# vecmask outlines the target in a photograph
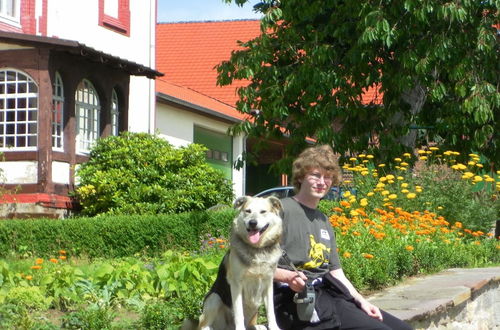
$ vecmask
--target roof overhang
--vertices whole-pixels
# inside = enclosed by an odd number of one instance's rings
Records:
[[[183,107],[188,110],[193,111],[197,113],[201,113],[212,117],[232,123],[237,123],[242,121],[239,119],[205,107],[192,103],[182,99],[178,98],[159,92],[157,92],[156,95],[158,100],[163,102],[177,105]]]
[[[11,49],[22,49],[38,47],[48,48],[52,50],[60,51],[84,57],[90,61],[102,63],[127,72],[131,75],[138,76],[145,76],[151,79],[162,76],[162,73],[143,65],[115,56],[103,52],[76,41],[56,38],[18,33],[10,32],[0,31],[0,50]]]

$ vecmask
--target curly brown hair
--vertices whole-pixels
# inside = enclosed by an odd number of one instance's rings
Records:
[[[305,175],[313,169],[320,169],[326,171],[332,178],[332,185],[338,185],[341,180],[341,170],[338,162],[338,158],[334,153],[332,148],[328,145],[317,145],[319,146],[310,147],[302,151],[293,163],[292,168],[292,183],[297,193],[300,189],[302,180],[304,179]]]

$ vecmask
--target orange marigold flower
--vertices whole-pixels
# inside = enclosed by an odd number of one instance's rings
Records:
[[[404,248],[408,251],[413,251],[414,249],[414,247],[410,245],[409,245]]]
[[[42,268],[42,266],[40,265],[35,265],[30,267],[32,268],[30,269],[38,270]]]
[[[341,213],[343,212],[343,209],[339,207],[336,207],[332,209],[335,211]]]
[[[66,251],[64,250],[59,250],[59,254],[65,255],[66,253]]]
[[[364,253],[363,256],[364,258],[369,259],[373,259],[374,257],[374,255],[368,253]]]
[[[24,278],[29,281],[33,279],[33,276],[29,275],[28,275]]]
[[[350,207],[350,203],[346,201],[340,201],[340,205],[344,207],[348,208]]]
[[[351,253],[347,252],[344,252],[343,255],[343,257],[348,258],[352,257],[351,256]]]
[[[39,265],[43,263],[43,259],[42,258],[38,258],[35,260],[35,264]]]
[[[225,246],[224,244],[220,244],[219,246],[222,250],[223,248],[224,250]]]
[[[61,260],[65,260],[66,258],[66,256],[62,255],[60,255],[59,258]]]
[[[49,261],[53,263],[58,263],[58,259],[54,258],[49,259]]]

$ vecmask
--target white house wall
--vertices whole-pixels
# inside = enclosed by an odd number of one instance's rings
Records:
[[[168,141],[173,145],[178,147],[187,145],[194,142],[194,126],[202,127],[225,134],[231,125],[196,113],[181,110],[177,108],[160,103],[156,103],[156,116],[155,120],[157,133]],[[233,189],[235,196],[242,196],[244,193],[244,169],[237,170],[233,168],[232,172],[233,182]],[[233,161],[241,157],[244,146],[244,140],[242,136],[233,137]]]
[[[67,184],[71,183],[70,182],[70,164],[65,162],[53,161],[52,164],[52,181],[56,183]]]
[[[4,161],[0,163],[0,182],[3,184],[36,184],[38,181],[38,161]]]

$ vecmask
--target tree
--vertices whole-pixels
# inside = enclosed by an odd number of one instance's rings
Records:
[[[203,210],[220,203],[230,204],[233,198],[232,185],[224,177],[222,172],[211,167],[205,161],[205,147],[195,144],[175,149],[165,140],[152,134],[124,132],[119,136],[112,136],[100,139],[91,151],[89,161],[81,165],[77,172],[80,182],[75,194],[82,205],[84,214],[92,216],[105,213],[122,214],[141,214],[174,213],[197,210]]]
[[[218,65],[218,84],[229,85],[235,80],[248,80],[249,85],[240,88],[237,109],[249,115],[249,120],[234,126],[233,132],[266,139],[289,139],[288,154],[291,158],[305,146],[307,136],[320,142],[332,144],[338,152],[345,155],[370,148],[381,157],[389,157],[414,148],[423,137],[460,151],[473,150],[489,157],[492,161],[500,159],[499,133],[500,129],[500,74],[498,20],[500,0],[381,0],[377,1],[313,0],[264,0],[253,8],[265,14],[261,22],[261,35],[252,40],[242,43],[243,49],[233,52],[229,60]],[[367,90],[376,91],[380,99],[361,101]],[[240,5],[248,0],[233,0]],[[377,138],[377,148],[372,146]]]

